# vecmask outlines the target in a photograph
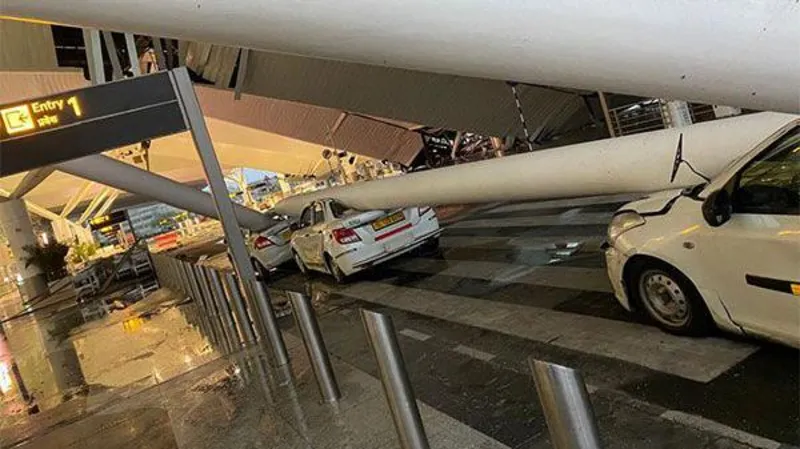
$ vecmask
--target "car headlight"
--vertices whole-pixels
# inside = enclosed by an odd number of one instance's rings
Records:
[[[621,235],[631,229],[644,225],[647,221],[639,214],[632,211],[627,211],[618,214],[613,217],[608,229],[608,235],[609,243],[613,244],[616,239]]]

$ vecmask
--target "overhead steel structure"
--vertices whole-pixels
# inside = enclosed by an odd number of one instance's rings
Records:
[[[736,2],[655,0],[629,1],[625,0],[528,1],[432,0],[319,2],[236,0],[225,1],[119,0],[110,5],[106,0],[4,0],[2,14],[12,18],[35,19],[77,26],[161,36],[415,70],[676,99],[786,112],[800,112],[800,58],[796,57],[800,40],[800,4],[794,0]],[[479,31],[465,29],[464,23],[480,23]]]

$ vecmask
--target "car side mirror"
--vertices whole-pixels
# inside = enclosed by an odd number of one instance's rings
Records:
[[[731,218],[732,210],[732,205],[730,196],[726,190],[722,189],[711,193],[703,203],[702,208],[703,217],[711,227],[718,227],[725,223]]]

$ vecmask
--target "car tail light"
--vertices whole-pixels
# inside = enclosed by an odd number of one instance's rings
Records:
[[[431,207],[420,207],[419,209],[418,207],[418,212],[419,216],[422,216],[431,210]]]
[[[339,228],[333,230],[332,234],[336,241],[341,244],[348,244],[357,242],[362,241],[358,235],[353,229],[349,228]]]
[[[255,250],[256,249],[260,250],[273,245],[274,244],[269,238],[262,236],[258,236],[254,241],[253,246],[254,244]]]

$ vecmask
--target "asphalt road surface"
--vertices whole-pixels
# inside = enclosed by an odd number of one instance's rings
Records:
[[[700,339],[671,336],[627,313],[614,299],[605,271],[601,246],[611,214],[630,198],[606,197],[486,206],[446,226],[438,253],[412,253],[353,277],[345,286],[322,274],[304,277],[293,266],[281,267],[269,282],[274,301],[280,302],[286,290],[302,291],[311,287],[328,350],[338,359],[374,375],[376,371],[357,312],[360,307],[376,308],[392,314],[416,395],[424,402],[512,448],[548,448],[546,428],[528,366],[528,358],[542,359],[579,369],[587,382],[603,438],[611,448],[777,448],[800,444],[800,358],[796,350],[763,342],[723,335]],[[288,332],[295,332],[290,317],[281,320]]]

